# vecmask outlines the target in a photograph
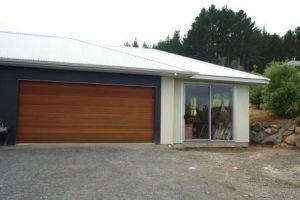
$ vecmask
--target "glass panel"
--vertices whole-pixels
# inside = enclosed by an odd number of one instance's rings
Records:
[[[232,111],[233,113],[232,104],[233,88],[230,86],[217,85],[213,85],[212,87],[211,85],[211,139],[216,140],[230,140],[233,138],[232,121]]]
[[[185,90],[186,95],[185,104],[185,139],[209,139],[209,86],[190,85],[186,85]]]

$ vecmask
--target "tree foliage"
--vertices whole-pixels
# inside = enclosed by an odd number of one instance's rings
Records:
[[[192,29],[188,31],[187,35],[184,39],[184,46],[185,54],[194,58],[220,64],[219,63],[220,58],[225,58],[224,61],[225,66],[231,66],[232,61],[239,60],[242,66],[247,67],[251,66],[251,57],[256,56],[255,48],[257,37],[259,34],[259,30],[255,27],[255,23],[241,10],[239,12],[235,12],[225,7],[219,10],[213,5],[207,10],[203,8],[200,14],[192,25]]]
[[[266,85],[254,86],[250,87],[250,100],[251,104],[260,107],[261,104],[264,104],[268,108],[274,110],[279,116],[286,117],[294,117],[300,114],[300,70],[295,67],[290,65],[286,62],[272,62],[268,64],[268,65],[264,75],[270,78],[270,83]],[[251,73],[257,74],[257,72],[255,71]]]
[[[264,94],[264,101],[268,107],[274,110],[279,116],[288,117],[294,117],[300,114],[300,71],[293,66],[291,66],[286,63],[272,62],[266,70],[265,75],[270,78],[270,83],[265,86]]]
[[[132,47],[138,48],[139,46],[137,40],[137,39],[136,37],[133,43],[132,42]]]
[[[183,53],[182,42],[180,36],[180,31],[176,30],[171,38],[169,35],[165,40],[161,41],[158,42],[158,44],[153,46],[153,48],[177,54],[181,54]]]
[[[257,85],[255,86],[251,86],[249,92],[250,99],[250,103],[258,108],[260,108],[261,104],[263,104],[263,99],[264,85]],[[254,71],[250,72],[256,75],[263,75],[258,72],[258,66],[256,65],[253,66],[253,70]]]
[[[124,46],[127,47],[131,47],[130,43],[127,41],[128,42],[124,43]]]
[[[251,104],[257,106],[255,107],[260,108],[261,104],[263,104],[263,98],[264,86],[260,85],[258,86],[254,86],[250,87],[250,92],[249,90],[250,96],[250,102]]]
[[[149,46],[144,40],[142,47],[145,48],[149,48]]]
[[[168,36],[165,40],[160,40],[154,48],[174,53],[183,55],[197,59],[223,65],[230,67],[243,69],[247,71],[251,71],[254,65],[258,65],[258,72],[263,73],[267,64],[273,61],[283,61],[287,59],[300,59],[300,26],[294,30],[290,30],[282,37],[276,34],[268,34],[265,29],[261,30],[256,26],[254,21],[242,10],[236,12],[226,7],[218,9],[213,5],[208,9],[202,9],[200,13],[196,18],[191,28],[185,36],[181,39],[179,31],[176,31],[172,37]]]

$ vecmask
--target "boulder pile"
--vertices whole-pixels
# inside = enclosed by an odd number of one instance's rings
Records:
[[[272,144],[277,146],[286,147],[295,147],[300,148],[300,125],[296,125],[296,123],[290,121],[285,124],[286,125],[281,126],[277,124],[274,124],[266,122],[265,123],[259,122],[252,123],[250,127],[250,141],[254,143],[267,144]]]

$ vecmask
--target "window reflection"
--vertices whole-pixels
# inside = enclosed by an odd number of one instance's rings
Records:
[[[185,139],[209,139],[209,86],[190,85],[186,85],[186,91],[185,114]]]
[[[232,140],[233,136],[233,129],[232,120],[233,108],[232,110],[233,102],[233,87],[226,85],[186,85],[185,90],[185,96],[186,94],[185,103],[185,140],[194,139],[200,139],[223,140]],[[211,124],[211,130],[210,127],[210,122]]]
[[[211,139],[218,140],[231,140],[232,138],[232,97],[233,91],[232,87],[228,86],[216,85],[212,85],[214,86],[211,86],[211,119]]]

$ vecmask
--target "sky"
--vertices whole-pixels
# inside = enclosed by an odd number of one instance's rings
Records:
[[[270,33],[275,33],[282,35],[288,30],[300,26],[300,0],[79,0],[0,0],[0,31],[8,31],[70,37],[104,45],[111,45],[116,46],[124,44],[128,40],[131,44],[136,37],[140,44],[144,42],[151,44],[156,43],[168,35],[172,35],[175,30],[180,30],[182,37],[189,30],[195,18],[200,12],[202,8],[208,8],[213,3],[219,8],[227,5],[231,9],[236,11],[243,9],[249,17],[253,19],[259,28],[264,28]]]

